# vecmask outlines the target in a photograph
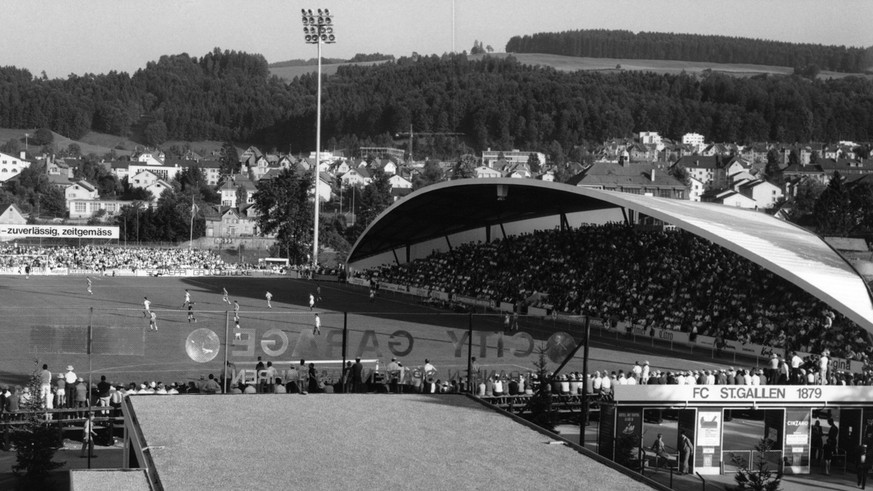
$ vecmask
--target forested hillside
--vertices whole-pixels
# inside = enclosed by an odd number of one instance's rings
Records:
[[[873,141],[873,82],[860,77],[815,81],[797,76],[761,76],[744,79],[713,73],[701,76],[624,72],[619,73],[567,72],[522,65],[512,58],[469,61],[464,55],[403,58],[371,67],[343,66],[323,86],[323,140],[328,148],[351,148],[366,144],[391,144],[394,132],[460,132],[474,152],[490,147],[541,150],[561,159],[577,144],[657,130],[666,137],[677,138],[687,132],[703,133],[712,141]],[[270,75],[263,56],[216,50],[200,58],[185,54],[166,56],[131,75],[116,72],[51,80],[33,77],[28,71],[10,67],[0,68],[0,126],[21,128],[46,127],[76,139],[90,129],[118,135],[132,135],[147,144],[159,144],[169,139],[243,141],[298,152],[314,149],[316,76],[307,75],[286,83]],[[457,151],[456,142],[438,138],[417,154],[439,156]]]
[[[506,46],[506,53],[545,53],[583,57],[673,60],[720,63],[742,63],[791,67],[803,71],[814,69],[851,73],[861,73],[873,69],[873,48],[830,46],[815,44],[799,44],[757,39],[710,35],[645,32],[635,33],[622,30],[580,30],[555,33],[539,33],[532,35],[511,37]]]

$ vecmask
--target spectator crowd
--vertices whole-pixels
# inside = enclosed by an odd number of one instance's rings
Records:
[[[587,315],[616,322],[675,330],[739,342],[818,353],[828,348],[835,356],[866,362],[872,351],[866,332],[845,317],[834,313],[822,302],[795,285],[731,251],[682,230],[656,230],[619,224],[581,226],[577,229],[540,231],[485,243],[467,243],[406,264],[385,266],[359,274],[379,281],[520,305],[527,304],[566,314]]]
[[[98,272],[115,269],[133,270],[162,269],[169,270],[187,268],[213,270],[221,270],[233,267],[225,262],[212,250],[184,249],[168,249],[137,247],[109,247],[89,245],[83,246],[40,246],[0,243],[0,268],[22,268],[29,267],[33,270],[44,269],[53,270],[59,268],[78,269]]]

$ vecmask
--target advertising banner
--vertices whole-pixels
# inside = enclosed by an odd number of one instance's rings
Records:
[[[0,224],[0,236],[10,240],[28,238],[61,238],[86,239],[90,238],[101,239],[119,239],[119,227],[115,226],[53,225],[18,225]]]
[[[810,433],[811,413],[809,409],[802,409],[786,408],[785,431],[784,459],[785,465],[784,470],[787,473],[798,474],[810,474]]]
[[[697,444],[695,448],[695,470],[701,474],[706,475],[720,474],[721,456],[722,410],[700,409],[697,414],[697,425],[696,432]]]
[[[717,404],[741,403],[748,405],[798,403],[817,405],[829,405],[841,402],[856,402],[862,400],[873,400],[873,386],[796,386],[766,385],[751,386],[737,385],[618,385],[614,388],[614,401],[619,402],[639,402]]]

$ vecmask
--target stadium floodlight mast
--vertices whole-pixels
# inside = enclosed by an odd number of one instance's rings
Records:
[[[335,43],[334,26],[331,12],[327,9],[317,9],[315,13],[310,9],[301,9],[302,20],[304,33],[304,39],[307,44],[317,44],[317,98],[315,166],[314,179],[314,218],[312,268],[312,275],[314,275],[318,264],[319,212],[319,176],[321,133],[321,45]]]

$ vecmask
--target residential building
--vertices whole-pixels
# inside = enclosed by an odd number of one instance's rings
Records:
[[[501,171],[489,166],[485,165],[480,165],[474,169],[474,173],[476,178],[498,178],[503,176],[503,173]]]
[[[526,164],[531,157],[531,155],[535,155],[541,166],[546,164],[546,155],[540,152],[522,151],[517,149],[498,151],[492,151],[490,148],[482,153],[482,165],[491,166],[497,161],[502,159],[512,164],[517,164],[522,163]]]
[[[221,207],[227,207],[234,208],[245,205],[250,205],[254,203],[254,194],[257,190],[256,186],[247,178],[238,175],[226,180],[219,189],[221,197]],[[237,203],[237,192],[240,187],[246,192],[246,203]]]
[[[703,135],[695,133],[686,133],[682,138],[682,144],[694,146],[698,151],[702,148],[705,142]]]
[[[79,199],[68,200],[69,217],[72,219],[86,219],[92,217],[101,210],[105,210],[107,219],[119,215],[123,206],[134,206],[136,202],[110,199],[96,199],[89,199],[91,200]]]
[[[749,209],[756,209],[757,203],[751,198],[731,189],[717,193],[712,201],[727,206]]]
[[[675,162],[671,168],[676,167],[684,169],[688,176],[696,179],[702,182],[706,189],[720,189],[726,186],[726,176],[724,168],[721,164],[720,157],[712,156],[693,155],[684,157]]]
[[[689,187],[685,184],[667,173],[656,169],[653,165],[637,164],[621,164],[609,162],[595,162],[592,166],[570,179],[567,183],[575,186],[623,192],[633,194],[649,195],[657,197],[685,200],[689,195]]]
[[[32,162],[25,160],[25,152],[21,151],[20,157],[15,157],[4,153],[0,153],[0,182],[5,182],[16,176],[25,168],[29,168]]]
[[[258,232],[257,220],[249,216],[244,210],[252,207],[248,205],[241,211],[234,207],[228,207],[222,206],[217,208],[217,213],[204,213],[206,229],[205,232],[206,237],[234,238],[255,236]]]
[[[764,180],[754,180],[745,183],[738,186],[738,192],[744,196],[751,199],[755,202],[755,208],[761,210],[771,208],[783,197],[783,193],[780,187]]]
[[[27,223],[27,219],[18,206],[13,203],[7,206],[5,210],[0,215],[0,224],[9,225],[22,225]]]
[[[72,210],[71,201],[89,201],[97,199],[99,195],[96,187],[84,180],[81,180],[73,183],[64,190],[66,205],[68,210]]]

